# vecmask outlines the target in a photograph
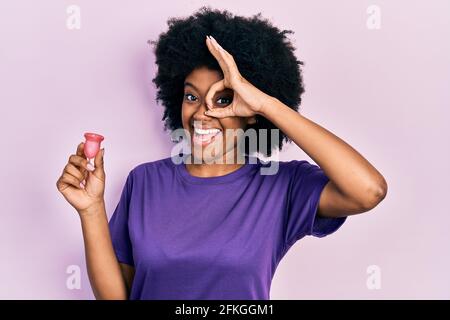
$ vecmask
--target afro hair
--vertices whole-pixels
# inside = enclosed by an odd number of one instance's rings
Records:
[[[233,57],[242,76],[259,89],[269,95],[276,98],[292,109],[297,111],[301,101],[301,96],[304,91],[301,66],[304,62],[297,60],[294,52],[295,48],[286,36],[294,31],[290,30],[281,31],[258,13],[251,17],[236,16],[226,10],[221,11],[203,5],[198,11],[186,18],[169,18],[167,22],[169,27],[167,32],[161,33],[156,41],[147,41],[152,44],[158,68],[156,75],[152,82],[156,85],[157,91],[156,102],[161,101],[164,108],[163,120],[165,130],[174,130],[182,128],[181,109],[184,91],[183,83],[186,77],[196,68],[203,67],[223,73],[218,63],[205,44],[206,35],[212,35]],[[277,141],[271,141],[271,135],[268,133],[268,145],[265,151],[260,150],[260,142],[257,143],[256,151],[266,156],[270,156],[275,148],[281,150],[284,141],[291,141],[280,129]],[[256,130],[265,129],[270,133],[272,129],[278,129],[274,124],[260,115],[256,115],[257,122],[248,126]],[[246,154],[249,151],[246,144]]]

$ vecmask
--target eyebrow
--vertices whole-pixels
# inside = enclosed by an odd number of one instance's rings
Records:
[[[194,85],[191,83],[186,81],[185,83],[184,81],[184,87],[189,86],[193,88],[198,91],[198,88]]]
[[[193,88],[197,91],[199,91],[197,87],[193,84],[187,81],[184,82],[184,87],[185,87],[189,86]],[[217,92],[224,92],[227,90],[225,89],[223,90]]]

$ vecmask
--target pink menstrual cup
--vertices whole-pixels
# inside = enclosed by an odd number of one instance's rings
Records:
[[[89,159],[91,158],[95,158],[96,155],[100,149],[100,145],[104,138],[102,135],[87,132],[87,133],[83,134],[86,139],[84,147],[84,152],[85,156]]]

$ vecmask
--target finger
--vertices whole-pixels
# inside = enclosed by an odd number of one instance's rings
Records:
[[[77,178],[66,172],[61,176],[60,181],[69,185],[73,186],[78,189],[84,189],[84,187]]]
[[[230,76],[236,76],[236,77],[241,74],[240,73],[236,63],[232,55],[229,53],[224,49],[222,50],[224,51],[220,51],[222,55],[223,60],[224,60],[227,67],[227,69],[230,74]]]
[[[224,77],[226,77],[230,76],[228,68],[220,52],[219,47],[216,47],[212,40],[208,38],[207,38],[206,42],[209,49],[211,53],[215,58],[219,64],[224,74]]]
[[[77,147],[76,155],[77,155],[83,158],[87,158],[86,157],[84,153],[84,147],[85,143],[83,142],[81,142]],[[88,170],[85,168],[84,167],[80,167],[80,170],[85,179],[87,178],[88,174]],[[88,161],[87,162],[88,164]]]
[[[85,157],[84,152],[84,142],[82,142],[77,146],[76,155],[83,157]]]
[[[217,54],[217,56],[213,54],[219,62],[219,63],[223,71],[228,74],[229,77],[234,76],[239,72],[236,64],[232,55],[226,51],[212,36],[211,42],[212,46]]]
[[[102,148],[96,155],[94,159],[95,169],[91,174],[92,174],[99,179],[103,181],[105,181],[104,161],[103,162],[104,152],[104,148]]]
[[[83,182],[84,178],[85,178],[81,172],[72,164],[71,165],[70,163],[66,165],[65,172],[66,172],[77,178],[80,182]]]
[[[89,171],[93,171],[94,169],[91,164],[89,164],[88,160],[85,158],[81,156],[77,155],[71,155],[69,158],[69,162],[78,167],[81,169],[81,168],[85,169]]]
[[[229,106],[222,108],[216,108],[209,110],[208,110],[204,113],[209,116],[219,118],[223,118],[233,116],[235,116],[234,112],[230,104]]]
[[[223,79],[219,81],[214,83],[209,89],[205,98],[208,109],[212,109],[213,107],[213,102],[212,100],[217,91],[218,92],[225,90],[226,88],[224,84],[224,80]]]
[[[96,155],[94,161],[95,166],[95,170],[99,169],[103,170],[103,160],[104,148],[102,148]]]

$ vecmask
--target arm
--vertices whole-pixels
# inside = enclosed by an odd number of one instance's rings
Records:
[[[114,251],[109,231],[108,224],[104,202],[85,212],[79,212],[80,216],[85,248],[86,262],[89,279],[94,295],[98,299],[128,299],[127,283]],[[130,270],[126,266],[124,273],[128,275],[128,282]]]
[[[321,167],[330,180],[325,187],[321,195],[318,211],[318,215],[325,217],[339,217],[364,212],[373,208],[385,198],[387,191],[387,184],[384,178],[367,160],[348,144],[334,134],[290,108],[274,97],[270,97],[258,113],[269,120],[291,139]]]
[[[131,292],[131,288],[134,278],[135,272],[135,268],[132,266],[127,264],[121,263],[120,264],[121,271],[125,281],[127,289],[127,297],[129,297]]]
[[[251,117],[256,114],[260,114],[270,121],[283,132],[314,160],[324,171],[330,180],[322,191],[317,214],[324,217],[338,217],[367,211],[374,207],[387,195],[387,184],[383,176],[364,158],[348,144],[324,128],[304,117],[275,98],[261,91],[244,78],[240,73],[232,55],[219,45],[216,40],[207,38],[206,43],[211,53],[217,60],[224,74],[224,79],[214,83],[208,91],[206,101],[208,108],[205,115],[221,118],[230,116]],[[232,103],[224,108],[212,108],[213,104],[212,99],[217,91],[223,90],[225,87],[234,90]]]

